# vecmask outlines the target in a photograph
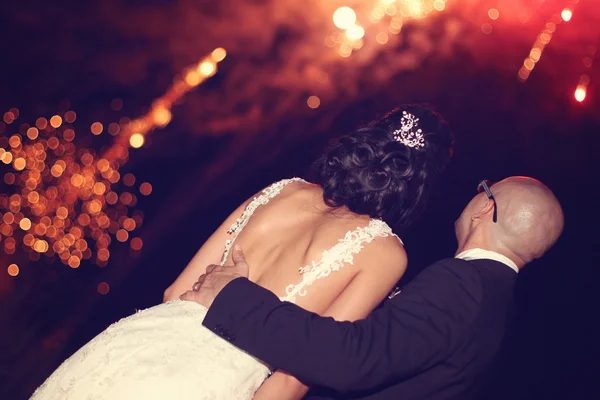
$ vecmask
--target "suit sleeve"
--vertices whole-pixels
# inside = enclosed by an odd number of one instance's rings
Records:
[[[457,268],[438,263],[428,268],[417,277],[398,295],[373,312],[368,318],[355,322],[339,322],[307,311],[293,304],[281,301],[271,292],[245,279],[235,279],[217,296],[206,317],[203,324],[238,347],[274,367],[285,370],[307,384],[329,387],[340,392],[366,390],[382,385],[407,379],[444,361],[468,336],[478,315],[481,297],[481,286],[477,272],[467,263]]]

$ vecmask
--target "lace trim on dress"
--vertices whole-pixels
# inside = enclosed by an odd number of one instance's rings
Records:
[[[359,227],[352,231],[347,232],[344,238],[339,240],[338,243],[328,250],[324,251],[320,261],[312,263],[304,267],[299,268],[299,272],[302,276],[302,280],[296,284],[291,284],[286,287],[286,295],[280,298],[280,300],[295,303],[297,296],[304,296],[308,293],[306,288],[318,280],[327,277],[334,271],[338,271],[346,264],[353,264],[354,259],[354,255],[358,254],[363,248],[365,243],[369,243],[378,237],[382,237],[395,236],[402,243],[399,237],[394,234],[389,226],[381,220],[377,219],[372,219],[367,227]]]

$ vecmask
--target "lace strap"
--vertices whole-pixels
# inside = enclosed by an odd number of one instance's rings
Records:
[[[402,241],[394,234],[389,226],[384,222],[380,220],[372,219],[367,227],[359,227],[353,231],[350,231],[331,248],[324,251],[320,260],[303,267],[299,268],[299,272],[302,276],[302,280],[296,284],[291,284],[286,287],[286,295],[280,298],[280,300],[295,303],[297,296],[305,296],[307,292],[307,287],[311,285],[318,280],[329,276],[332,272],[339,271],[345,264],[353,264],[354,256],[359,253],[364,248],[364,244],[372,242],[376,237],[382,237],[395,236],[402,244]]]
[[[290,179],[286,179],[275,183],[263,190],[261,194],[253,199],[247,206],[242,214],[230,228],[227,233],[233,236],[230,239],[226,241],[223,256],[221,262],[223,266],[226,261],[233,244],[256,210],[259,207],[268,203],[273,198],[278,195],[282,191],[284,187],[293,182],[299,182],[297,181],[306,182],[300,178],[292,178]]]

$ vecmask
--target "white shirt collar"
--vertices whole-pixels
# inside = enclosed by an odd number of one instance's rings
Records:
[[[496,252],[487,250],[476,248],[466,250],[455,256],[457,258],[465,260],[488,259],[494,260],[502,263],[508,266],[512,269],[517,273],[519,272],[517,265],[512,260],[505,256]]]

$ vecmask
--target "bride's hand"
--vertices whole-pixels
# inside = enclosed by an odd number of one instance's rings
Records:
[[[209,265],[206,270],[206,273],[201,275],[198,280],[193,286],[193,289],[183,294],[180,298],[182,300],[194,301],[208,308],[223,288],[233,280],[239,278],[248,278],[249,272],[249,267],[245,260],[241,247],[236,245],[233,252],[232,257],[234,264],[233,266],[225,266]]]

